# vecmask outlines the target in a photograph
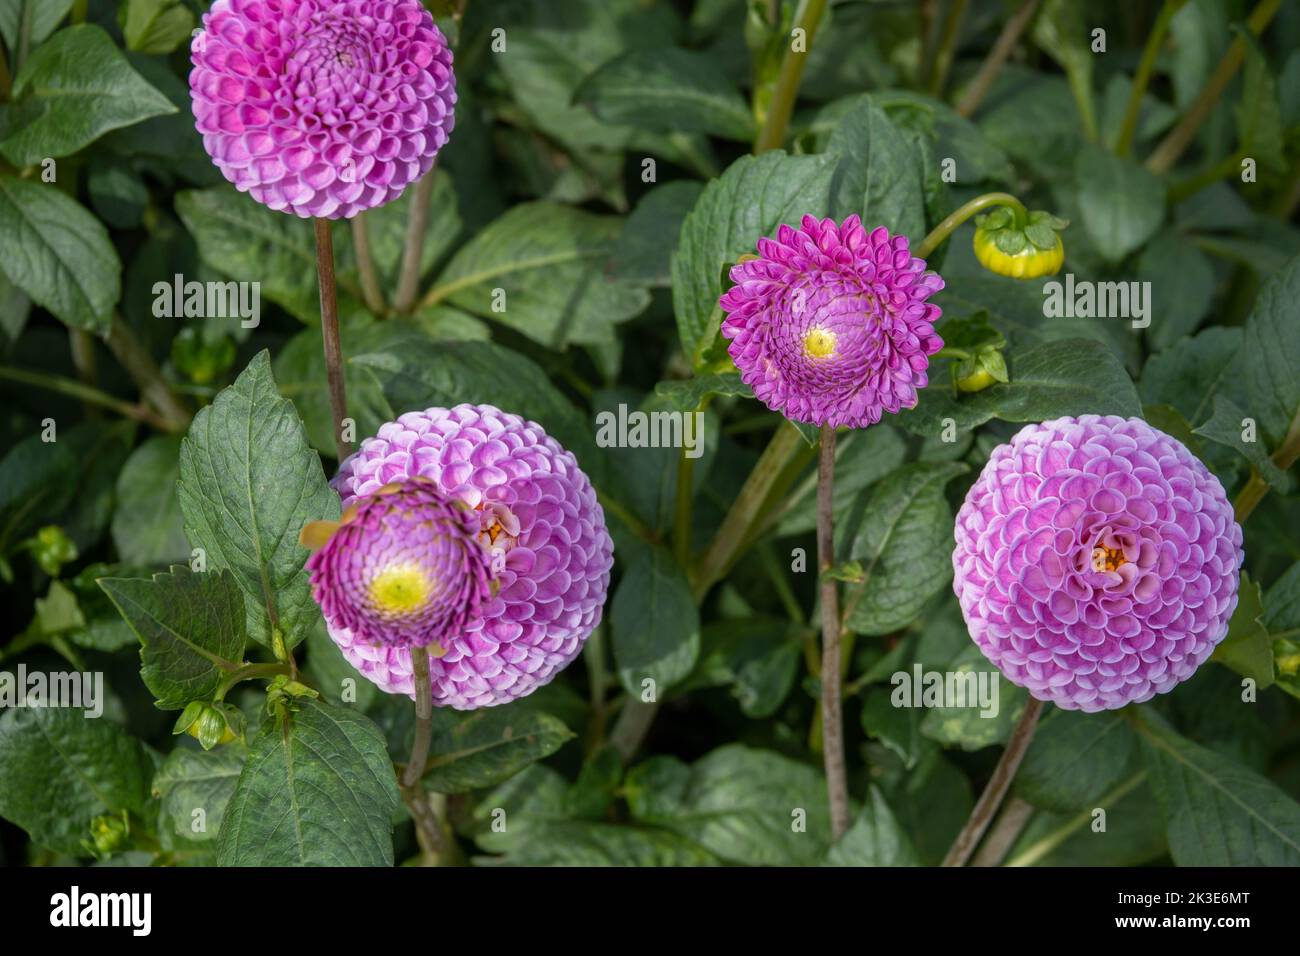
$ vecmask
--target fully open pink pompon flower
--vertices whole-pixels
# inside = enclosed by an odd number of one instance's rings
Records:
[[[609,585],[613,547],[595,491],[574,457],[536,424],[490,406],[465,404],[408,413],[385,425],[342,464],[332,483],[346,508],[392,483],[423,477],[445,496],[462,504],[473,514],[496,592],[459,634],[449,634],[443,643],[447,653],[430,661],[434,703],[463,710],[505,703],[533,692],[573,660],[600,621]],[[349,628],[330,623],[329,633],[346,657],[362,674],[387,692],[415,696],[408,648],[368,641]]]
[[[378,646],[406,648],[431,646],[434,655],[440,655],[451,639],[465,633],[476,620],[490,595],[490,562],[488,553],[478,540],[479,516],[461,503],[444,495],[430,480],[414,479],[389,484],[351,503],[338,526],[307,563],[314,595],[330,627],[349,630],[355,640]]]
[[[1189,678],[1223,638],[1237,603],[1243,533],[1220,483],[1183,444],[1138,419],[1087,415],[1028,425],[994,451],[957,515],[954,587],[973,640],[1006,677],[1038,698],[1068,709],[1097,711],[1145,701]]]
[[[741,261],[729,271],[734,285],[721,297],[720,306],[728,314],[720,326],[743,381],[752,387],[758,399],[793,421],[817,425],[863,427],[879,422],[884,412],[895,413],[915,405],[919,388],[926,386],[929,357],[944,344],[933,328],[941,309],[925,300],[944,287],[942,279],[909,253],[908,240],[879,227],[868,233],[856,215],[839,224],[805,215],[799,228],[781,225],[775,238],[762,238],[757,243],[758,257]]]
[[[192,44],[191,105],[206,150],[228,180],[266,206],[305,218],[347,218],[397,198],[408,185],[428,172],[453,127],[456,96],[451,53],[445,38],[419,0],[215,0]]]

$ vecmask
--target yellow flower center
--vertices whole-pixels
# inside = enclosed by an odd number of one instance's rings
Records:
[[[836,333],[830,330],[821,328],[814,328],[808,332],[804,338],[803,345],[805,353],[809,358],[822,359],[834,355],[837,339]]]
[[[1097,546],[1092,553],[1092,569],[1096,572],[1111,572],[1128,563],[1121,550]]]
[[[433,589],[431,581],[419,566],[411,563],[403,563],[388,567],[372,578],[369,587],[371,601],[381,611],[393,614],[404,614],[417,610],[426,604]]]

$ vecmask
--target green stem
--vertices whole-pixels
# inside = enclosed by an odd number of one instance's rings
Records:
[[[608,707],[606,700],[606,694],[609,681],[605,658],[605,643],[604,626],[600,625],[593,631],[582,651],[583,658],[587,668],[589,688],[589,699],[591,714],[587,744],[587,754],[594,753],[604,744],[607,734]]]
[[[1058,828],[1036,841],[1022,852],[1004,864],[1008,867],[1020,867],[1031,866],[1052,852],[1081,827],[1087,825],[1092,818],[1093,808],[1088,808],[1080,812]],[[1145,781],[1147,771],[1141,771],[1095,802],[1100,807],[1112,806]]]
[[[932,64],[929,86],[931,95],[938,98],[942,93],[953,57],[955,45],[960,32],[960,23],[965,11],[967,0],[951,0],[944,20],[940,42]]]
[[[114,412],[130,419],[144,423],[163,431],[178,431],[176,424],[163,418],[147,407],[122,400],[77,381],[41,372],[36,372],[0,365],[0,379],[7,380],[56,392]]]
[[[772,96],[763,125],[754,143],[753,152],[758,153],[781,147],[784,143],[787,130],[793,111],[807,55],[827,5],[827,0],[802,0],[793,22],[793,30],[804,30],[805,51],[796,51],[792,44],[785,52]]]
[[[397,289],[393,300],[394,310],[400,314],[407,314],[414,308],[418,292],[424,246],[436,170],[436,165],[416,184],[409,216],[404,252]]]
[[[1246,484],[1239,493],[1234,503],[1234,515],[1237,522],[1242,525],[1271,488],[1254,467]],[[1297,409],[1282,443],[1272,456],[1273,463],[1283,472],[1289,470],[1300,457],[1300,408]]]
[[[680,567],[688,567],[691,555],[691,531],[693,496],[693,481],[694,459],[687,456],[685,447],[680,451],[676,480],[676,495],[673,539],[674,553]]]
[[[88,0],[75,0],[70,15],[70,22],[73,24],[82,24],[86,22],[88,7]]]
[[[917,257],[925,259],[963,223],[981,211],[991,206],[1002,205],[1010,207],[1014,210],[1019,220],[1023,222],[1028,211],[1020,200],[1010,194],[1002,192],[994,192],[979,196],[964,204],[938,224],[922,241],[912,253]]]
[[[1038,0],[1024,0],[1021,6],[1005,25],[998,38],[963,95],[956,109],[961,116],[970,117],[982,101],[1030,22],[1037,8]]]
[[[363,212],[351,219],[351,226],[353,242],[364,301],[369,311],[378,318],[383,317],[386,311],[386,306],[374,262],[367,221],[367,214]]]
[[[1168,199],[1171,205],[1181,202],[1207,187],[1239,171],[1241,162],[1245,157],[1244,152],[1238,152],[1226,157],[1218,163],[1197,175],[1173,184],[1168,191]]]
[[[1147,168],[1158,176],[1169,172],[1193,140],[1200,127],[1210,115],[1224,91],[1240,67],[1245,57],[1246,41],[1238,36],[1232,43],[1196,99],[1178,124],[1158,145],[1146,161]],[[1263,32],[1279,7],[1281,0],[1261,0],[1247,19],[1247,26],[1251,33],[1257,36]]]
[[[787,579],[784,568],[770,543],[767,543],[758,550],[762,561],[779,599],[792,623],[801,625],[805,624],[805,615]]]
[[[215,701],[223,701],[226,695],[233,687],[246,680],[273,677],[283,674],[288,675],[292,671],[288,664],[276,662],[277,663],[258,663],[244,664],[233,671],[229,675],[219,686],[214,696]]]
[[[695,567],[692,579],[694,593],[699,598],[730,569],[754,526],[762,517],[764,504],[787,466],[805,444],[802,435],[788,422],[783,420],[737,495],[704,555]]]
[[[1071,61],[1066,67],[1067,81],[1082,121],[1085,137],[1090,142],[1097,142],[1099,135],[1092,92],[1087,74]]]
[[[619,501],[601,490],[597,491],[598,500],[604,510],[614,515],[630,530],[639,537],[651,543],[658,541],[658,534],[649,526],[641,520]]]
[[[185,431],[193,415],[188,407],[178,399],[150,354],[118,314],[114,314],[105,341],[111,351],[139,388],[142,398],[157,410],[169,431]]]
[[[12,82],[3,43],[0,43],[0,102],[7,101],[11,94]]]
[[[1132,86],[1126,110],[1115,146],[1116,155],[1125,156],[1130,152],[1138,123],[1142,104],[1157,59],[1173,16],[1185,4],[1186,0],[1165,0],[1146,42]]]
[[[318,218],[314,220],[315,232],[318,282],[321,311],[321,325],[328,391],[333,422],[337,458],[340,463],[351,453],[351,443],[344,438],[345,422],[347,415],[346,391],[339,326],[332,236],[329,220]]]

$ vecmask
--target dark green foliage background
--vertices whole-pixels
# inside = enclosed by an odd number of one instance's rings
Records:
[[[1300,864],[1300,502],[1294,480],[1272,460],[1300,406],[1300,232],[1294,224],[1300,133],[1300,7],[1285,3],[1177,165],[1159,176],[1141,163],[1201,90],[1249,10],[1240,0],[1191,0],[1175,15],[1141,110],[1132,157],[1113,152],[1139,57],[1159,2],[1047,2],[970,120],[952,108],[1018,3],[977,0],[966,7],[943,96],[929,96],[918,3],[834,2],[812,46],[785,150],[751,156],[754,93],[778,65],[795,4],[751,0],[470,0],[459,25],[430,3],[457,46],[458,123],[434,175],[418,303],[407,316],[376,316],[366,307],[351,229],[334,224],[349,406],[362,438],[397,413],[436,404],[487,402],[536,420],[576,455],[604,500],[618,558],[604,622],[579,659],[548,687],[503,709],[435,713],[434,761],[424,781],[457,834],[459,859],[481,864],[934,865],[966,819],[1026,698],[1006,683],[997,720],[968,709],[903,710],[890,706],[890,675],[914,668],[990,671],[966,634],[951,589],[952,513],[993,448],[1025,422],[1089,412],[1141,415],[1189,445],[1236,495],[1256,473],[1271,489],[1247,522],[1243,596],[1224,649],[1173,694],[1116,715],[1048,711],[1012,792],[1033,811],[1006,860],[1017,865]],[[12,85],[0,102],[0,367],[0,464],[0,551],[4,616],[0,669],[104,671],[105,718],[30,708],[0,713],[0,861],[10,865],[89,862],[92,819],[127,814],[131,833],[99,855],[123,864],[395,864],[419,852],[389,768],[410,753],[412,707],[360,680],[329,641],[307,589],[296,532],[309,519],[337,517],[311,224],[263,209],[227,184],[205,156],[189,112],[187,43],[201,0],[0,0],[0,36]],[[865,579],[844,586],[853,603],[845,714],[855,825],[832,848],[817,716],[815,570],[792,570],[796,548],[814,569],[812,448],[806,447],[733,568],[698,600],[690,573],[781,419],[748,396],[715,340],[724,269],[783,221],[855,213],[918,241],[961,202],[1000,189],[1067,219],[1065,270],[1080,280],[1149,280],[1153,320],[1044,318],[1043,283],[993,276],[974,261],[969,223],[930,260],[942,272],[945,339],[987,321],[1004,337],[1011,382],[959,397],[939,360],[918,408],[840,440],[835,506],[839,549]],[[321,698],[301,702],[283,733],[257,680],[230,693],[246,720],[246,739],[205,752],[170,729],[184,703],[211,695],[224,677],[212,660],[270,662],[281,639]],[[690,477],[689,561],[672,527],[680,493],[674,452],[597,447],[595,414],[619,406],[691,410],[706,403],[706,449]],[[49,387],[88,375],[101,392],[134,404],[140,391],[104,341],[115,320],[131,330],[196,417],[188,429],[153,428]],[[262,283],[263,320],[155,318],[153,284],[173,277]],[[381,286],[393,301],[414,189],[366,218]],[[34,562],[33,534],[57,524],[80,552],[53,579]],[[659,705],[643,741],[636,727],[643,679],[656,680]],[[211,564],[203,576],[181,568],[199,546]],[[1106,28],[1106,52],[1088,51],[1092,28]],[[1241,156],[1257,161],[1256,182],[1237,176]],[[1241,442],[1244,418],[1258,423],[1258,443]]]

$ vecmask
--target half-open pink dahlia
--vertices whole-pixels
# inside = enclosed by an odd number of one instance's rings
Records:
[[[943,280],[910,254],[908,240],[879,227],[868,233],[856,215],[839,224],[805,215],[799,228],[781,225],[775,238],[758,239],[758,257],[741,261],[729,271],[734,284],[719,300],[727,314],[720,327],[743,381],[752,387],[758,399],[793,421],[817,425],[863,427],[879,422],[884,412],[896,413],[916,405],[918,389],[927,385],[929,357],[944,344],[933,328],[941,310],[926,300],[943,287]]]
[[[994,451],[957,515],[954,587],[973,640],[1009,680],[1061,708],[1096,711],[1148,700],[1190,677],[1223,638],[1237,603],[1243,534],[1219,480],[1180,442],[1139,419],[1087,415],[1028,425]]]
[[[203,18],[204,29],[193,39],[190,83],[194,116],[207,152],[228,180],[266,206],[307,218],[347,218],[397,198],[405,187],[428,172],[454,125],[455,82],[449,45],[420,0],[216,0]]]
[[[339,492],[344,509],[392,483],[419,477],[472,512],[496,590],[461,633],[447,635],[442,644],[447,653],[430,661],[434,703],[461,710],[510,702],[544,685],[579,654],[585,641],[601,620],[613,562],[613,547],[595,491],[574,457],[536,424],[488,405],[464,405],[408,413],[386,424],[343,462],[331,485]],[[415,696],[408,648],[368,641],[351,629],[330,624],[329,633],[349,661],[384,691]]]

